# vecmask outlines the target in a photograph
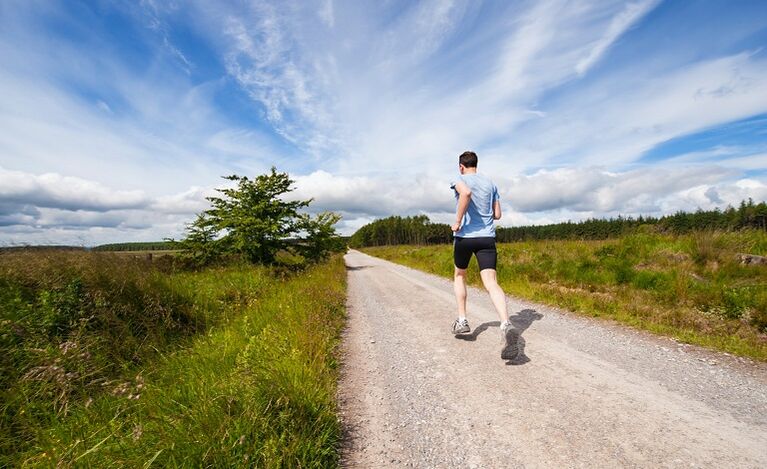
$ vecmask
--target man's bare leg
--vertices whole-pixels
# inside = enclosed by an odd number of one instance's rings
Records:
[[[501,324],[508,320],[508,315],[505,294],[497,282],[497,274],[495,269],[484,269],[479,272],[484,286],[488,292],[494,305],[500,320]],[[456,288],[456,296],[457,294],[457,286]]]
[[[466,302],[467,298],[466,277],[467,270],[455,267],[454,278],[454,290],[457,302],[458,310],[458,317],[466,317]]]

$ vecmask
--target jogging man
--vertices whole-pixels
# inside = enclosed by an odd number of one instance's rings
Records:
[[[477,173],[478,158],[475,152],[467,151],[459,156],[459,177],[451,186],[455,193],[457,203],[455,223],[450,227],[454,233],[454,287],[458,308],[458,317],[453,324],[452,331],[456,335],[469,333],[471,329],[466,318],[466,274],[472,255],[476,256],[482,281],[491,298],[500,320],[501,337],[506,345],[502,351],[502,359],[513,359],[514,348],[507,345],[507,335],[513,328],[509,321],[504,293],[498,284],[496,272],[497,257],[494,220],[500,219],[502,214],[497,187],[490,179]]]

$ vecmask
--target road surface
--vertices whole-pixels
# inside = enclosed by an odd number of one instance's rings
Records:
[[[708,351],[602,321],[592,320],[514,298],[508,298],[509,311],[519,337],[519,355],[512,361],[502,361],[499,322],[485,291],[469,289],[469,319],[473,333],[457,339],[449,331],[456,312],[451,281],[352,251],[346,255],[348,278],[348,325],[344,334],[342,374],[338,397],[345,437],[341,463],[346,467],[511,467],[767,467],[767,365]]]

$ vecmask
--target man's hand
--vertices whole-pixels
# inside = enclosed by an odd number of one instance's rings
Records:
[[[451,227],[451,229],[453,232],[457,232],[460,228],[460,222],[455,222]]]

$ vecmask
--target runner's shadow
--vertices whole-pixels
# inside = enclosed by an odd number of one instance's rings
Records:
[[[373,267],[368,265],[352,266],[346,265],[346,270],[354,271],[366,269]]]
[[[492,321],[483,323],[478,326],[469,334],[460,334],[454,335],[455,338],[466,341],[476,341],[478,335],[485,331],[490,327],[500,327],[500,321]]]
[[[506,342],[501,356],[506,360],[506,365],[521,365],[529,362],[530,360],[525,353],[525,340],[521,335],[531,325],[533,321],[540,320],[544,316],[532,309],[524,309],[509,318],[513,328],[508,330],[505,340]]]

